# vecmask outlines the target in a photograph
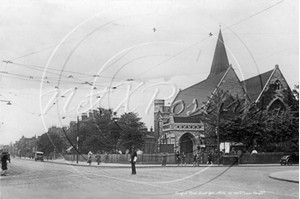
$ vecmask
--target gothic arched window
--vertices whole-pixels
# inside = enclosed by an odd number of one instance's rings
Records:
[[[286,108],[284,104],[281,100],[277,99],[276,100],[272,102],[272,103],[269,107],[268,109],[269,111],[274,110],[279,110],[277,111],[283,110],[287,109]]]
[[[275,83],[275,90],[280,90],[282,86],[280,81],[278,80],[276,80]]]

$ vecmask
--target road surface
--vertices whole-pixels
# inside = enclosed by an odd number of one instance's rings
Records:
[[[44,162],[36,162],[32,160],[16,159],[12,159],[12,163],[8,164],[9,168],[8,176],[1,177],[0,182],[1,199],[64,198],[70,198],[74,199],[79,198],[123,198],[121,199],[142,198],[299,198],[299,184],[295,183],[280,181],[269,178],[268,174],[273,172],[298,169],[298,166],[261,166],[257,167],[253,166],[246,167],[240,166],[230,167],[159,167],[137,168],[137,175],[131,175],[131,168],[110,168],[92,167],[74,166]]]

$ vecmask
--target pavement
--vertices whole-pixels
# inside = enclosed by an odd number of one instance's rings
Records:
[[[287,181],[290,182],[299,183],[299,170],[287,170],[289,171],[284,171],[271,173],[270,172],[269,177],[277,180]]]
[[[29,159],[21,159],[14,157],[8,167],[8,172],[9,176],[0,178],[0,187],[2,198],[68,198],[72,199],[84,196],[83,198],[133,198],[179,198],[231,198],[264,198],[268,199],[283,198],[298,198],[299,194],[298,184],[296,183],[281,181],[269,178],[268,174],[272,172],[288,170],[296,170],[299,166],[271,166],[271,165],[256,167],[250,164],[251,168],[240,165],[231,168],[227,166],[199,167],[177,167],[170,163],[165,168],[157,164],[147,168],[137,168],[138,175],[134,176],[130,175],[131,169],[128,162],[121,164],[103,163],[99,167],[94,160],[91,167],[85,166],[88,164],[82,159],[78,166],[73,166],[65,164],[63,159],[54,160],[42,162]],[[115,168],[103,168],[104,166],[114,166]],[[190,193],[187,189],[194,191]],[[76,165],[76,161],[71,163]],[[126,168],[117,168],[121,166]],[[136,166],[144,166],[140,164]]]
[[[101,162],[98,166],[96,162],[92,162],[91,166],[86,162],[84,161],[78,161],[78,163],[75,161],[69,161],[60,157],[52,160],[44,160],[45,163],[53,163],[69,165],[75,166],[93,167],[97,167],[116,168],[127,168],[131,167],[131,165],[128,161],[128,163],[107,163]],[[233,165],[233,167],[269,167],[280,166],[280,164],[241,164],[237,165]],[[146,164],[138,162],[137,161],[136,166],[136,167],[143,168],[163,167],[162,166],[161,164]],[[209,167],[207,166],[214,167],[229,167],[232,165],[212,164],[211,165],[205,164],[200,164],[199,167]],[[166,167],[178,167],[178,165],[176,164],[166,164]],[[34,159],[26,158],[22,158],[22,160],[25,160],[34,161]],[[186,164],[186,167],[194,167],[193,164]],[[183,168],[183,165],[179,166]]]

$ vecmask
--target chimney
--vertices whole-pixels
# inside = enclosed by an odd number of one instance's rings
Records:
[[[165,101],[161,99],[155,99],[154,102],[154,113],[155,113],[159,112],[157,111],[164,112],[164,105]]]
[[[76,121],[70,121],[70,127],[71,127],[76,124]]]
[[[91,109],[89,112],[89,117],[93,117],[93,113]]]
[[[88,118],[87,113],[82,113],[82,117],[81,118],[82,120],[86,120]]]

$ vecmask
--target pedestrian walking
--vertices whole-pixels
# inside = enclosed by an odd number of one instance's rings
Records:
[[[91,166],[92,160],[92,153],[91,150],[88,154],[88,158],[87,163],[89,163],[89,166]]]
[[[106,164],[108,161],[108,154],[109,156],[108,152],[106,152],[105,161]]]
[[[162,166],[166,166],[166,160],[167,156],[166,158],[166,153],[164,153],[162,162]]]
[[[209,152],[207,157],[208,159],[207,165],[208,164],[212,164],[212,154],[213,153]]]
[[[199,166],[202,162],[202,154],[203,153],[199,152],[197,154],[197,166]]]
[[[202,150],[200,146],[198,144],[197,149],[197,166],[201,165],[199,164],[202,163]]]
[[[96,154],[96,157],[97,165],[100,165],[101,161],[101,156],[99,152]]]
[[[180,166],[181,158],[180,160],[180,155],[179,151],[177,151],[176,158],[178,166]]]
[[[193,156],[193,166],[196,166],[197,164],[197,153],[194,153]]]
[[[5,176],[6,174],[7,168],[8,170],[7,165],[8,155],[6,153],[2,153],[1,161],[2,167],[1,166],[2,170],[1,176]]]
[[[182,165],[186,166],[186,161],[185,160],[186,156],[184,152],[183,152],[181,156],[182,163],[181,161]]]
[[[137,154],[135,148],[133,147],[132,149],[130,161],[131,164],[132,174],[133,175],[137,174],[136,173],[136,169],[135,164],[137,160]]]

